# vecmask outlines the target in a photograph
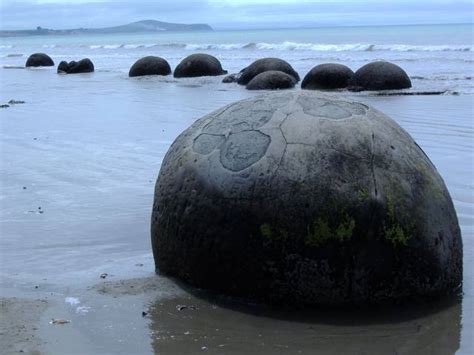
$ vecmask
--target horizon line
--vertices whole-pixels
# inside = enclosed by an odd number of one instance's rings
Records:
[[[220,28],[210,24],[204,23],[191,23],[193,24],[186,23],[170,22],[158,20],[151,20],[154,21],[182,25],[207,25],[211,27],[213,31],[231,31],[264,30],[285,30],[306,29],[329,28],[341,28],[364,27],[397,27],[420,26],[439,26],[462,25],[474,25],[474,22],[463,22],[441,23],[420,23],[398,24],[336,24],[332,25],[326,24],[316,25],[305,25],[286,27],[238,27]],[[104,27],[87,27],[65,28],[59,28],[59,29],[40,26],[42,29],[57,31],[63,31],[81,29],[100,29],[127,25],[143,21],[149,21],[150,19],[145,20],[139,20],[120,25],[116,25]],[[33,31],[37,28],[21,29],[0,29],[0,32]],[[175,32],[166,30],[162,32]],[[191,31],[195,33],[200,31]]]

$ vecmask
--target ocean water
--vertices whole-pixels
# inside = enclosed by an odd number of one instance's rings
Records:
[[[354,70],[370,61],[383,59],[393,61],[404,68],[411,77],[415,91],[444,90],[470,93],[474,92],[473,78],[474,74],[473,43],[473,25],[443,25],[364,27],[345,27],[289,30],[221,31],[197,33],[165,33],[69,36],[60,36],[17,38],[0,38],[0,63],[3,67],[23,65],[28,55],[34,52],[47,52],[57,61],[89,57],[95,64],[97,72],[108,71],[126,73],[135,60],[146,55],[158,55],[167,59],[172,67],[176,66],[183,57],[194,52],[205,52],[214,55],[222,61],[224,68],[232,72],[237,72],[253,60],[263,57],[280,57],[290,62],[302,76],[318,63],[329,62],[337,62],[345,64]]]
[[[0,104],[12,99],[26,101],[0,110],[0,295],[5,296],[47,299],[51,306],[38,325],[38,335],[44,343],[38,348],[48,354],[87,353],[197,353],[204,346],[217,353],[223,344],[228,353],[310,353],[316,349],[320,354],[471,354],[474,350],[474,278],[471,272],[474,266],[474,149],[472,25],[373,27],[191,33],[132,34],[128,35],[0,38]],[[173,68],[184,56],[198,51],[216,55],[229,72],[239,71],[255,59],[267,56],[280,57],[290,62],[302,77],[312,66],[325,62],[340,62],[355,69],[372,60],[383,59],[394,62],[404,68],[412,78],[413,86],[408,92],[447,91],[443,96],[377,96],[369,92],[355,93],[339,92],[334,94],[369,104],[389,115],[411,134],[431,159],[444,179],[454,201],[464,240],[464,292],[460,302],[424,313],[414,312],[403,319],[373,317],[328,320],[317,317],[301,320],[243,312],[197,299],[170,281],[155,275],[149,237],[149,227],[154,185],[164,154],[178,134],[200,117],[231,102],[260,94],[234,84],[221,84],[222,77],[179,79],[164,77],[128,78],[128,70],[134,61],[145,55],[158,55],[167,59]],[[55,68],[21,69],[28,55],[34,52],[47,52],[56,62],[90,57],[97,72],[77,75],[57,75]],[[121,290],[108,298],[93,289],[104,272],[108,274],[107,281],[121,281],[113,290],[133,286],[139,288],[143,280],[153,278],[158,284],[147,297]],[[200,306],[196,313],[177,313],[175,305],[192,303]],[[52,317],[73,320],[63,328],[50,328],[49,321]],[[64,299],[80,300],[81,314]],[[143,309],[149,313],[148,319],[140,317]]]

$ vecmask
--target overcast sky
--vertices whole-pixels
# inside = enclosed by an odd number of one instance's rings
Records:
[[[471,23],[473,19],[473,6],[471,0],[307,0],[300,1],[283,0],[119,0],[0,0],[0,29],[30,29],[39,26],[58,29],[84,27],[100,27],[118,25],[145,19],[152,19],[170,22],[185,23],[208,23],[216,29],[249,28],[302,27],[336,25],[424,24],[441,23]]]

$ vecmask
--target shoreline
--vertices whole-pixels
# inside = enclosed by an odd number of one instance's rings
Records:
[[[461,334],[461,303],[438,306],[424,313],[415,307],[410,310],[399,307],[384,308],[388,313],[367,310],[351,311],[345,310],[295,311],[276,311],[264,306],[247,305],[227,299],[214,298],[200,292],[200,296],[182,289],[169,279],[155,275],[150,277],[111,281],[105,280],[73,294],[79,297],[67,298],[57,294],[32,300],[17,298],[2,298],[2,330],[3,335],[0,345],[10,353],[45,354],[79,354],[90,353],[111,354],[132,353],[136,354],[161,353],[191,354],[202,352],[236,354],[244,352],[268,354],[290,353],[302,353],[343,354],[350,348],[352,353],[385,353],[395,351],[400,354],[449,354],[458,351]],[[65,324],[51,324],[51,318],[69,321]],[[87,312],[77,312],[78,307],[82,307]]]

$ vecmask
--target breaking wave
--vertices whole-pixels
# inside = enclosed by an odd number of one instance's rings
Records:
[[[286,41],[281,43],[269,43],[263,42],[255,43],[251,42],[247,43],[206,44],[193,44],[175,43],[153,44],[113,44],[93,45],[87,46],[91,49],[118,49],[122,48],[127,49],[152,48],[152,47],[165,48],[178,48],[190,50],[238,50],[242,49],[253,50],[302,51],[332,52],[371,51],[416,52],[468,52],[472,51],[472,45],[417,45],[395,44],[386,45],[372,44],[363,44],[359,43],[353,44],[322,44],[295,42]]]

